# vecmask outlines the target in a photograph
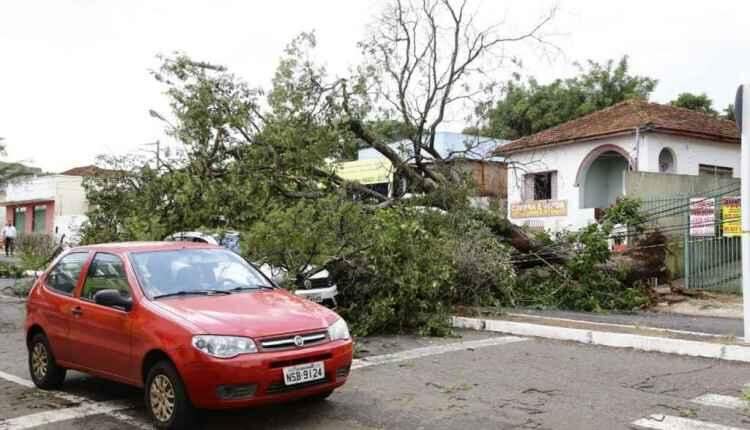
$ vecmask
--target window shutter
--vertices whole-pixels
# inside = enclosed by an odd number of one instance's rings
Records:
[[[551,200],[557,200],[558,198],[558,191],[557,176],[557,172],[555,171],[550,173],[550,182],[551,196]]]
[[[534,195],[534,183],[535,175],[531,174],[524,175],[524,181],[522,193],[522,200],[527,201],[534,200],[535,196]]]

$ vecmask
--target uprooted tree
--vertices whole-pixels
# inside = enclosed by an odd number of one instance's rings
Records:
[[[445,329],[449,307],[456,304],[513,304],[515,277],[508,244],[524,251],[531,247],[522,232],[497,215],[469,207],[470,181],[448,159],[462,154],[442,154],[435,145],[439,127],[472,105],[496,83],[485,78],[505,64],[504,54],[514,44],[543,43],[541,31],[553,17],[554,9],[523,33],[503,36],[503,26],[478,27],[477,15],[465,1],[458,4],[445,0],[391,1],[373,23],[370,35],[360,45],[366,60],[350,77],[332,77],[313,61],[314,34],[302,34],[288,45],[268,91],[252,87],[223,67],[194,60],[182,54],[162,58],[162,66],[152,74],[164,87],[172,113],[154,115],[163,119],[168,132],[183,148],[155,165],[137,156],[105,157],[103,163],[110,173],[85,181],[91,207],[83,238],[88,242],[135,239],[160,239],[173,232],[196,229],[234,229],[243,232],[243,252],[255,261],[285,267],[293,278],[311,266],[330,268],[340,286],[343,315],[350,317],[358,333],[416,329],[435,334]],[[357,148],[372,147],[391,163],[395,179],[408,184],[398,192],[387,195],[336,175],[336,162],[349,159]],[[406,151],[395,150],[389,143],[394,136],[407,140]],[[477,150],[468,144],[463,153]]]

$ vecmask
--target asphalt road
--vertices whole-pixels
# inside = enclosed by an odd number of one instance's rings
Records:
[[[326,402],[300,402],[253,410],[202,413],[201,421],[206,429],[487,429],[606,429],[635,428],[633,422],[658,413],[669,416],[662,422],[660,416],[653,420],[657,428],[687,428],[683,427],[658,427],[686,419],[750,430],[750,419],[745,408],[733,409],[700,404],[691,400],[708,393],[738,397],[745,383],[750,383],[750,367],[743,364],[533,339],[525,339],[511,343],[445,352],[436,351],[423,357],[375,365],[354,370],[349,382]],[[148,428],[140,390],[75,373],[70,373],[63,392],[88,399],[82,403],[61,398],[59,393],[48,393],[8,381],[8,375],[28,379],[25,348],[20,327],[23,312],[20,304],[0,303],[0,370],[7,376],[0,380],[0,430],[17,429],[18,418],[49,411],[52,417],[69,408],[107,404],[103,401],[124,400],[130,407],[115,414],[92,414],[82,418],[58,421],[37,427],[41,429],[123,429]],[[367,339],[360,342],[360,352],[373,357],[413,350],[427,346],[476,341],[499,336],[487,333],[466,332],[461,339],[429,339],[409,337],[388,337]],[[731,427],[692,427],[720,430]]]

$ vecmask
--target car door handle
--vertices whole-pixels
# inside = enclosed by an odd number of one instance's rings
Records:
[[[83,313],[82,309],[80,307],[76,307],[71,310],[71,312],[72,314],[77,317],[82,315]]]

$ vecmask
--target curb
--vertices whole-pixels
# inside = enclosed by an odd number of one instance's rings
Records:
[[[619,348],[631,348],[636,350],[717,359],[750,363],[750,346],[745,346],[734,344],[726,344],[660,337],[573,328],[491,319],[486,319],[459,317],[453,316],[452,321],[453,327],[467,329],[497,332],[521,336],[536,337],[556,340],[569,341],[586,344]]]

